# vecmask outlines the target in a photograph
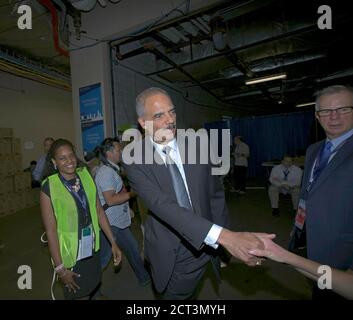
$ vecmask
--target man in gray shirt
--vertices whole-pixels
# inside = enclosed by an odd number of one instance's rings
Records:
[[[140,285],[144,286],[150,283],[150,277],[145,269],[142,261],[138,244],[130,229],[131,219],[128,199],[137,195],[132,191],[128,192],[125,188],[120,173],[120,169],[118,165],[120,161],[121,149],[119,142],[111,138],[107,138],[102,143],[99,150],[102,163],[97,169],[95,177],[99,198],[108,218],[115,240],[126,256],[139,281]],[[101,240],[101,258],[102,268],[105,268],[111,259],[111,252],[109,243],[102,233]]]

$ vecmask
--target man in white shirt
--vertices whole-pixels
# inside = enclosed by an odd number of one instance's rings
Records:
[[[268,194],[271,202],[272,212],[273,216],[279,216],[279,210],[278,206],[280,193],[285,194],[291,194],[293,209],[296,213],[299,199],[300,187],[302,175],[302,171],[298,166],[293,165],[291,157],[285,156],[281,164],[273,167],[270,176],[269,180],[271,184],[268,190]]]
[[[246,184],[246,176],[248,164],[248,158],[250,153],[249,150],[249,146],[245,143],[243,141],[241,136],[235,136],[234,141],[234,184],[235,192],[241,194],[245,194]]]

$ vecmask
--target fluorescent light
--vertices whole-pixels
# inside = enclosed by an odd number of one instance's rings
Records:
[[[296,107],[302,107],[311,105],[315,105],[315,102],[309,102],[307,103],[297,104]]]
[[[269,76],[262,77],[249,80],[246,81],[245,84],[248,85],[265,82],[280,79],[286,79],[287,77],[286,73],[280,73],[282,74],[277,74]]]

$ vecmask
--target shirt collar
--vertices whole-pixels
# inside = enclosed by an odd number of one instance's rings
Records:
[[[149,136],[150,139],[155,148],[161,153],[162,153],[165,146],[168,146],[174,151],[178,150],[177,143],[175,138],[167,143],[166,145],[164,144],[159,144],[153,141],[153,139]]]
[[[120,167],[118,165],[107,159],[107,160],[109,163],[111,165],[115,168],[120,172]]]
[[[331,150],[333,150],[342,143],[353,135],[353,129],[351,129],[351,130],[340,136],[331,140],[327,138],[326,141],[326,142],[330,141],[332,144]]]

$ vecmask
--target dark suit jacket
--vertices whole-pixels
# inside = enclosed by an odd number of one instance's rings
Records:
[[[324,170],[313,184],[309,191],[306,191],[309,182],[311,171],[317,155],[324,141],[319,142],[310,146],[307,151],[305,163],[305,168],[302,185],[301,198],[306,198],[306,207],[307,215],[306,220],[307,242],[307,250],[308,258],[335,268],[345,270],[349,268],[353,268],[353,137],[350,137],[332,159]]]
[[[225,201],[223,188],[218,177],[211,175],[211,166],[207,164],[187,164],[183,165],[193,208],[192,210],[180,207],[178,204],[169,171],[164,164],[133,164],[127,165],[123,158],[123,165],[126,171],[131,186],[149,209],[149,214],[145,223],[145,255],[151,265],[152,274],[156,288],[160,292],[164,290],[167,285],[173,271],[178,248],[182,238],[196,251],[202,250],[204,246],[204,241],[213,223],[223,226],[227,224],[228,213]],[[135,150],[142,149],[142,161],[145,161],[146,148],[154,148],[148,137],[145,145],[145,140],[138,142]]]

